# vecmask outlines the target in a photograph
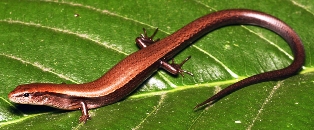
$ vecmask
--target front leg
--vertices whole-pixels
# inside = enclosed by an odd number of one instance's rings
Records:
[[[82,115],[80,116],[79,120],[80,124],[81,122],[86,123],[87,120],[91,118],[90,117],[88,113],[88,111],[87,104],[85,102],[81,101],[80,103],[81,107],[80,107]]]

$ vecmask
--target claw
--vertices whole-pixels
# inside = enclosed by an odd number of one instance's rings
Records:
[[[154,36],[157,34],[158,28],[156,29],[154,33],[150,36],[147,35],[147,32],[145,28],[143,28],[143,34],[140,34],[140,37],[138,37],[135,39],[136,43],[140,48],[144,48],[156,42],[157,41],[159,41],[159,39],[155,40],[153,40]]]
[[[192,76],[194,75],[190,72],[182,69],[181,69],[184,63],[190,59],[192,57],[190,56],[188,57],[183,61],[179,64],[176,64],[173,58],[172,61],[171,59],[172,63],[170,65],[177,69],[180,75],[182,75],[184,78],[184,73],[186,73]]]

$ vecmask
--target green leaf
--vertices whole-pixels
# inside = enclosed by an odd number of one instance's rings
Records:
[[[267,1],[240,1],[235,2],[226,0],[214,1],[122,1],[71,0],[57,1],[19,1],[1,0],[0,5],[0,61],[0,96],[0,129],[7,129],[218,129],[307,129],[314,128],[313,111],[313,105],[314,97],[312,96],[314,79],[312,55],[314,36],[313,38],[314,3],[302,0],[292,1],[281,0]],[[159,31],[156,37],[164,38],[193,20],[208,13],[231,8],[244,8],[262,11],[272,15],[284,21],[296,31],[303,41],[306,52],[306,62],[301,73],[283,80],[265,82],[249,86],[225,97],[211,106],[197,111],[193,111],[194,106],[208,98],[218,91],[239,80],[262,72],[279,69],[289,65],[292,60],[292,54],[287,44],[279,36],[268,30],[253,26],[229,26],[213,31],[187,48],[174,58],[179,62],[191,54],[192,58],[182,67],[192,72],[194,76],[177,77],[160,70],[139,87],[137,91],[118,103],[91,110],[92,119],[85,124],[77,123],[81,111],[65,111],[41,106],[19,105],[11,103],[8,99],[7,94],[20,84],[39,82],[62,83],[82,83],[95,80],[121,60],[138,49],[133,40],[142,33],[142,28],[146,28],[150,35],[158,27]]]

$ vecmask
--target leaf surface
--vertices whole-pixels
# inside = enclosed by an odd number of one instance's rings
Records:
[[[57,1],[29,1],[23,0],[18,2],[6,0],[1,0],[0,5],[0,62],[0,85],[1,89],[0,112],[0,129],[153,129],[278,129],[305,129],[314,128],[313,113],[313,66],[312,62],[314,46],[312,44],[314,31],[313,2],[300,0],[294,1],[281,0],[267,1],[248,1],[236,2],[224,0],[216,1],[122,1],[71,0]],[[92,119],[85,124],[77,123],[81,111],[64,111],[41,106],[19,105],[11,103],[7,98],[7,94],[20,84],[39,82],[60,83],[83,83],[95,80],[121,60],[137,50],[134,39],[140,35],[145,27],[150,35],[158,27],[160,31],[155,38],[164,38],[200,16],[216,11],[231,8],[244,8],[262,11],[272,15],[284,21],[296,31],[303,41],[306,52],[306,62],[300,74],[282,80],[265,82],[253,85],[227,96],[210,107],[197,111],[193,111],[194,106],[208,98],[218,91],[239,80],[262,72],[279,69],[288,66],[293,58],[292,53],[287,43],[274,33],[266,29],[253,26],[229,26],[215,30],[197,41],[174,58],[179,62],[191,54],[192,58],[182,67],[193,73],[193,77],[188,75],[184,77],[171,75],[163,70],[160,70],[139,87],[137,91],[118,103],[91,110]]]

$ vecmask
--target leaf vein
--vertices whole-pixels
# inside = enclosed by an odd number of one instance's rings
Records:
[[[21,58],[16,56],[4,54],[0,54],[0,55],[16,60],[22,62],[20,63],[28,64],[40,69],[41,70],[45,72],[48,72],[53,74],[63,79],[68,80],[75,83],[80,83],[78,82],[72,78],[66,76],[66,75],[58,73],[54,71],[51,70],[54,70],[50,67],[45,66],[37,62],[32,63],[28,61],[24,60]]]
[[[267,97],[258,111],[255,117],[253,118],[252,123],[248,126],[247,130],[251,130],[255,123],[259,118],[261,113],[262,113],[265,107],[270,101],[275,93],[280,88],[283,81],[279,81],[273,88],[271,92],[269,93],[268,97]]]

